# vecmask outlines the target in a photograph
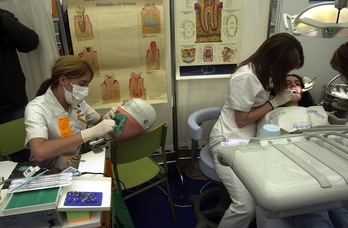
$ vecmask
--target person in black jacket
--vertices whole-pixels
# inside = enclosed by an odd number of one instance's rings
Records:
[[[25,85],[26,79],[21,67],[17,51],[20,52],[27,53],[36,49],[39,44],[39,37],[36,32],[19,22],[13,13],[0,8],[0,73],[0,124],[1,124],[23,117],[25,108],[28,102]],[[16,152],[10,159],[20,161],[23,159],[21,158],[16,159]]]

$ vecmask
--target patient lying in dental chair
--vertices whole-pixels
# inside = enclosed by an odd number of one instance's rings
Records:
[[[310,85],[310,88],[305,88],[305,84],[302,79],[311,80],[306,77],[303,78],[295,74],[287,75],[287,82],[290,90],[294,91],[293,92],[292,100],[287,103],[283,106],[271,111],[258,121],[257,129],[259,133],[265,124],[273,124],[278,126],[282,129],[282,134],[289,134],[301,129],[305,129],[314,127],[319,126],[333,124],[338,125],[346,123],[346,119],[338,118],[332,113],[326,111],[322,106],[316,105],[308,90],[314,87],[314,84]]]

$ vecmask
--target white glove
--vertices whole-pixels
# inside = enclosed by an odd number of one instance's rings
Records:
[[[290,90],[286,90],[277,95],[271,100],[269,102],[273,108],[274,109],[280,106],[285,104],[291,100],[292,98],[292,91]]]
[[[92,127],[81,131],[81,135],[83,139],[84,142],[87,142],[91,140],[96,138],[101,137],[110,132],[113,131],[116,126],[116,122],[114,120],[110,120],[108,119],[102,121],[98,124]]]
[[[117,112],[117,107],[112,107],[104,116],[103,118],[106,119],[112,119],[113,120],[115,116],[116,110]]]

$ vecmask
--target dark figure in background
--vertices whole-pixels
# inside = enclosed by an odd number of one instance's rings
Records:
[[[17,18],[10,12],[0,8],[0,73],[0,86],[1,84],[0,93],[0,124],[1,124],[23,117],[25,108],[28,102],[25,85],[26,79],[22,70],[18,56],[17,51],[20,52],[27,53],[36,49],[39,43],[39,37],[35,32],[19,22]],[[29,157],[29,152],[25,150],[10,155],[11,160],[16,161],[26,161]]]
[[[341,78],[348,86],[348,42],[346,42],[338,47],[335,51],[330,61],[330,64],[333,69],[337,71],[341,74]]]

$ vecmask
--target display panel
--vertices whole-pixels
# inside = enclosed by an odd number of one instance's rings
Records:
[[[88,61],[95,71],[95,76],[90,85],[90,93],[86,100],[90,104],[95,108],[106,108],[131,98],[140,98],[148,101],[151,103],[166,103],[167,99],[165,53],[165,35],[163,6],[163,2],[157,0],[149,2],[143,1],[89,0],[68,0],[67,3],[69,23],[74,54]]]
[[[240,45],[242,9],[242,0],[201,0],[199,1],[189,0],[175,2],[175,22],[176,44],[176,63],[177,67],[176,74],[176,79],[191,79],[229,77],[234,71],[240,59]]]

